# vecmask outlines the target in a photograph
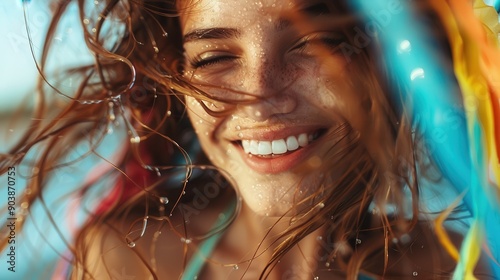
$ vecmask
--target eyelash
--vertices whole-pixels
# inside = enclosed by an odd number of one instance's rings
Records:
[[[198,58],[194,58],[192,62],[190,63],[192,68],[197,69],[202,68],[219,63],[235,59],[235,57],[229,56],[215,56],[210,58],[204,59]]]
[[[293,48],[293,50],[297,50],[301,52],[304,51],[307,45],[315,42],[319,42],[326,45],[333,50],[339,46],[343,41],[345,41],[343,37],[335,38],[326,36],[318,35],[314,35],[312,36],[308,36],[309,38],[304,39],[297,45]]]

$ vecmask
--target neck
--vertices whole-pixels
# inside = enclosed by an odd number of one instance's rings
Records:
[[[259,272],[267,264],[278,247],[288,236],[283,236],[283,234],[290,226],[290,217],[270,217],[257,215],[244,204],[241,211],[240,215],[228,233],[227,238],[235,242],[231,242],[234,249],[239,250],[237,255],[242,256],[240,260],[244,261],[253,259],[250,268],[255,267]],[[294,245],[286,254],[281,257],[279,262],[276,267],[276,272],[281,274],[286,273],[292,268],[299,268],[294,270],[294,273],[306,273],[308,278],[316,269],[318,263],[324,255],[324,251],[325,247],[322,235],[324,230],[319,228],[306,236]],[[248,262],[241,266],[245,266]]]

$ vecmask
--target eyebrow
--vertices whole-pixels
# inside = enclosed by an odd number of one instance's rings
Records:
[[[208,28],[204,29],[196,29],[184,35],[184,43],[191,41],[197,40],[208,39],[227,39],[239,37],[241,33],[238,29],[232,28]]]
[[[192,41],[198,40],[209,39],[227,39],[236,38],[240,36],[241,34],[240,30],[233,28],[207,28],[203,29],[196,29],[189,32],[183,37],[185,43]],[[315,4],[299,9],[299,13],[305,14],[309,16],[318,16],[331,13],[331,11],[325,3],[321,2],[316,4]],[[292,21],[288,19],[284,18],[280,18],[275,24],[275,30],[281,31],[288,28],[292,25]]]
[[[323,15],[328,15],[332,13],[331,9],[329,7],[326,3],[322,2],[306,6],[303,7],[298,9],[298,14],[303,14],[309,17],[315,17]],[[292,20],[285,18],[280,18],[275,24],[275,28],[277,31],[281,31],[285,29],[290,27],[292,24]]]

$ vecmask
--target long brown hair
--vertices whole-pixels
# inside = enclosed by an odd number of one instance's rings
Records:
[[[135,210],[143,211],[144,207],[158,207],[165,191],[158,186],[180,177],[180,188],[169,190],[169,197],[180,197],[166,206],[161,214],[168,218],[179,202],[189,200],[189,190],[185,189],[193,170],[192,162],[216,171],[200,152],[188,156],[194,133],[185,115],[183,95],[189,95],[201,100],[211,100],[212,96],[196,87],[183,74],[183,51],[178,9],[176,1],[140,0],[109,0],[97,5],[98,12],[93,19],[86,13],[87,1],[77,0],[85,42],[95,59],[93,64],[68,70],[67,74],[82,81],[77,91],[71,96],[64,95],[42,78],[38,88],[39,101],[33,113],[33,122],[22,138],[0,161],[0,172],[5,173],[8,167],[22,163],[26,154],[33,149],[38,149],[38,155],[31,164],[37,171],[28,182],[27,191],[20,200],[30,205],[41,199],[53,170],[70,163],[60,162],[67,154],[67,150],[59,148],[95,138],[88,152],[92,154],[118,117],[127,129],[127,141],[120,144],[119,160],[112,163],[103,177],[87,182],[78,189],[82,196],[103,178],[118,177],[112,191],[90,215],[71,248],[75,266],[80,266],[87,277],[85,255],[89,246],[89,236],[95,227],[108,221],[122,218]],[[326,174],[341,165],[345,166],[341,175],[323,183],[318,192],[303,200],[297,202],[297,206],[310,205],[290,218],[290,227],[275,241],[279,243],[260,277],[265,279],[281,258],[303,238],[320,227],[327,227],[330,252],[321,260],[327,263],[337,262],[351,280],[361,271],[379,262],[381,251],[385,267],[375,273],[384,274],[388,263],[390,241],[406,235],[418,224],[419,206],[419,187],[417,165],[423,170],[427,168],[421,159],[427,159],[424,148],[418,144],[419,132],[411,129],[411,121],[406,113],[411,109],[410,101],[389,99],[389,93],[409,90],[388,74],[388,66],[382,67],[376,43],[359,49],[348,69],[355,77],[356,89],[367,94],[364,104],[370,118],[370,125],[361,130],[352,125],[353,120],[347,120],[330,138],[335,147],[325,158],[321,167]],[[40,64],[41,77],[47,77],[44,68],[50,56],[51,43],[61,18],[72,1],[66,0],[54,4],[54,15],[47,34]],[[356,28],[364,23],[360,18],[355,25],[344,28],[348,42],[353,46]],[[66,99],[66,104],[54,111],[52,99]],[[346,13],[352,13],[346,3],[335,4]],[[371,242],[358,247],[361,236],[365,236]],[[389,204],[400,211],[389,214],[385,210]],[[237,200],[234,190],[227,188],[230,199]],[[176,169],[175,158],[179,158],[184,168]],[[143,259],[151,274],[155,274],[154,268]],[[212,112],[206,108],[211,114],[222,114],[227,112]],[[223,181],[228,180],[219,176],[216,180]],[[120,30],[120,34],[115,35],[112,31]],[[318,194],[325,199],[317,201]]]

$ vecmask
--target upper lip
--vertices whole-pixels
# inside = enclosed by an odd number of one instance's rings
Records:
[[[304,133],[311,134],[317,131],[326,127],[325,125],[317,125],[313,124],[309,125],[300,125],[288,124],[282,123],[282,124],[267,126],[245,127],[237,125],[232,129],[225,135],[223,137],[231,142],[235,141],[248,140],[252,140],[269,141],[287,138],[289,136],[295,136]]]

